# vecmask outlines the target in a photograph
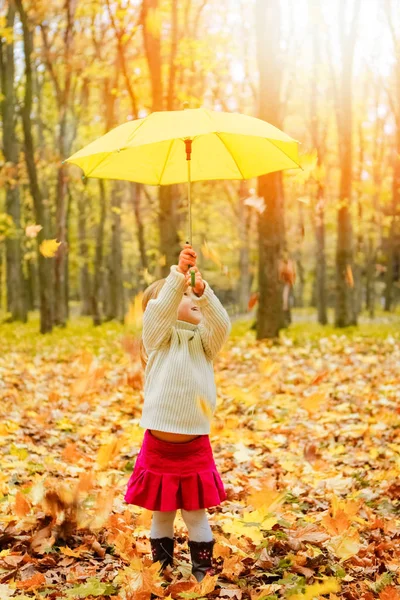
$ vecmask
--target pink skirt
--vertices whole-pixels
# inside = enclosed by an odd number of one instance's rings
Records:
[[[150,510],[165,511],[171,511],[180,508],[187,510],[195,510],[218,505],[227,498],[222,481],[217,471],[208,434],[202,435],[188,442],[180,443],[168,442],[157,438],[146,429],[141,449],[136,460],[133,472],[129,480],[124,498],[127,503],[143,507]]]

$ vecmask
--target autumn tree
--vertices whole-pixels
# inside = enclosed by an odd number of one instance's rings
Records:
[[[0,87],[2,95],[1,106],[1,113],[3,128],[3,152],[7,167],[5,177],[6,199],[6,212],[11,218],[13,222],[13,230],[6,239],[7,290],[8,300],[8,309],[11,314],[11,319],[26,322],[27,318],[27,308],[25,298],[25,289],[22,266],[22,240],[21,217],[20,184],[18,180],[19,144],[16,129],[16,104],[15,81],[14,44],[13,33],[16,9],[14,1],[10,1],[8,5],[5,30],[0,32]]]
[[[21,109],[25,146],[25,159],[29,177],[30,189],[34,204],[36,221],[42,227],[37,234],[40,296],[40,333],[46,333],[51,331],[53,326],[53,288],[52,263],[39,250],[41,242],[50,238],[50,219],[48,206],[44,201],[39,184],[37,166],[35,160],[35,146],[32,127],[32,107],[33,89],[32,80],[33,28],[29,21],[28,16],[21,0],[16,0],[16,4],[22,25],[25,66],[25,76],[24,101]]]
[[[258,177],[258,194],[265,199],[266,208],[259,216],[258,222],[259,242],[259,267],[258,271],[259,283],[259,297],[257,317],[257,339],[262,339],[268,337],[277,337],[280,329],[284,326],[282,306],[282,287],[279,279],[278,266],[284,243],[283,199],[282,194],[281,173],[272,173]],[[262,0],[256,0],[256,15],[257,56],[260,77],[259,90],[259,117],[277,127],[281,127],[281,110],[280,97],[281,93],[282,65],[280,52],[281,32],[281,11],[280,4],[276,2],[266,3]],[[267,30],[269,35],[265,36]]]

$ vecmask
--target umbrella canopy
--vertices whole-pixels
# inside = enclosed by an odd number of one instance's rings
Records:
[[[79,166],[87,177],[133,181],[150,185],[165,185],[190,181],[234,179],[247,179],[279,170],[300,167],[298,156],[298,142],[265,121],[242,114],[213,111],[204,108],[154,112],[142,119],[133,120],[118,126],[74,154],[65,161]],[[191,140],[190,170],[188,176],[188,167],[185,140]]]

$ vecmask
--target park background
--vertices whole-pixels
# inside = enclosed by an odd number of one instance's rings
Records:
[[[0,594],[1,598],[76,597],[146,600],[153,594],[170,599],[216,597],[249,600],[306,599],[399,600],[400,342],[399,310],[400,80],[400,4],[398,0],[34,0],[0,1],[1,184],[0,191]],[[272,174],[252,180],[193,183],[193,241],[201,271],[232,317],[232,334],[215,362],[218,399],[210,434],[217,465],[228,494],[227,502],[208,511],[217,542],[215,547],[218,575],[199,587],[191,580],[183,521],[177,517],[177,565],[168,582],[160,580],[149,556],[150,512],[124,503],[123,494],[144,435],[138,424],[143,400],[143,376],[138,353],[141,322],[141,293],[150,282],[166,276],[187,237],[187,186],[150,187],[133,183],[83,179],[81,170],[62,161],[113,127],[159,110],[180,110],[184,106],[236,111],[266,120],[300,142],[301,169]],[[290,294],[290,310],[283,310],[283,266],[288,258],[295,267],[296,278]]]

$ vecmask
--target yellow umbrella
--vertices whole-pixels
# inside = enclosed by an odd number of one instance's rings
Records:
[[[191,202],[190,185],[192,181],[233,179],[247,179],[275,171],[291,168],[300,168],[298,156],[298,142],[277,128],[262,120],[242,114],[214,111],[203,108],[153,112],[144,118],[127,122],[111,130],[64,161],[80,166],[86,177],[125,180],[152,185],[165,185],[188,182],[189,223],[189,239],[192,244]]]

